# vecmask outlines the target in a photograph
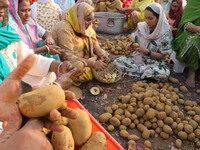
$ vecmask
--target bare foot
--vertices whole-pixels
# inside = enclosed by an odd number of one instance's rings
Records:
[[[188,76],[185,83],[186,83],[187,86],[192,87],[194,88],[195,86],[195,71],[191,70],[189,70],[188,75]]]

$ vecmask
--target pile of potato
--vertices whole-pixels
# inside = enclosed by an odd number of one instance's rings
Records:
[[[126,35],[128,36],[121,36],[119,39],[116,35],[113,39],[110,40],[108,39],[107,38],[105,42],[101,42],[99,43],[102,49],[109,51],[114,54],[117,55],[127,55],[131,53],[132,52],[134,52],[130,50],[126,50],[127,43],[128,44],[129,44],[133,42],[134,42],[130,35]]]
[[[177,139],[174,144],[178,148],[182,148],[182,140],[188,140],[195,143],[198,148],[200,148],[200,108],[196,102],[191,100],[184,100],[184,95],[180,93],[188,91],[186,87],[182,86],[175,88],[168,83],[146,83],[141,81],[137,81],[137,82],[133,84],[130,92],[126,95],[122,95],[117,98],[121,101],[117,104],[114,104],[105,108],[105,112],[99,116],[99,120],[102,124],[107,122],[111,125],[106,126],[108,131],[112,131],[116,128],[120,130],[120,136],[127,138],[128,142],[136,141],[142,138],[145,140],[144,145],[150,149],[152,145],[148,139],[156,134],[157,134],[164,139],[167,139],[174,134],[177,135]],[[134,134],[129,134],[126,128],[137,128],[141,133],[141,137]],[[170,78],[170,82],[177,83],[179,82],[178,79]],[[182,111],[184,108],[184,112]]]
[[[76,113],[77,118],[75,120],[66,118],[62,116],[56,123],[65,125],[63,132],[50,132],[46,129],[44,129],[44,133],[48,133],[50,140],[50,142],[53,146],[53,150],[74,150],[75,145],[82,146],[79,150],[105,150],[107,146],[106,139],[105,135],[101,132],[96,132],[92,134],[92,124],[89,116],[87,112],[81,109],[73,109]],[[20,96],[17,103],[22,114],[27,117],[32,118],[42,117],[55,114],[57,111],[67,110],[67,107],[65,99],[65,94],[63,90],[59,87],[55,85],[50,85],[45,87],[26,93]]]

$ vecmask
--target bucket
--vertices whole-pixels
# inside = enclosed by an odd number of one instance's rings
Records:
[[[119,34],[123,32],[124,23],[125,19],[125,15],[123,14],[111,12],[95,12],[95,16],[94,17],[100,21],[99,25],[96,31],[100,33],[111,34]]]

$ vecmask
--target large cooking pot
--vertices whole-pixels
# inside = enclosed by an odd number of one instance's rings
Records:
[[[98,27],[96,31],[100,33],[113,34],[119,34],[123,32],[124,23],[125,19],[125,15],[123,14],[111,12],[95,12],[95,18],[99,19],[100,22]]]

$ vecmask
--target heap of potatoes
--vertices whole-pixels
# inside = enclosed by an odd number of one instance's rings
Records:
[[[126,95],[122,95],[117,98],[121,101],[117,104],[114,104],[105,108],[105,112],[99,116],[99,120],[102,124],[108,122],[107,130],[112,131],[116,128],[120,130],[119,135],[128,139],[128,143],[139,140],[141,138],[145,139],[144,145],[149,148],[151,148],[151,143],[148,139],[156,134],[157,134],[164,139],[168,139],[171,135],[177,135],[177,139],[174,144],[178,148],[182,148],[182,140],[188,140],[195,143],[198,148],[200,148],[200,108],[196,102],[191,100],[184,99],[184,95],[180,92],[187,92],[187,88],[183,86],[176,88],[168,83],[146,83],[141,81],[137,81],[137,82],[133,84],[130,92]],[[137,128],[141,133],[141,137],[134,134],[130,134],[127,130],[128,128],[130,129]],[[176,83],[180,82],[175,78],[169,78],[170,82]]]
[[[133,42],[134,42],[130,35],[126,35],[128,36],[122,36],[118,38],[116,35],[113,39],[110,40],[108,39],[107,38],[105,42],[103,42],[99,43],[102,49],[109,51],[114,54],[117,55],[127,55],[131,53],[133,51],[129,50],[126,50],[127,43],[128,44],[129,44]]]
[[[92,134],[92,124],[89,116],[87,112],[81,109],[74,109],[70,111],[76,112],[77,119],[69,119],[64,117],[60,117],[56,123],[65,125],[64,127],[64,131],[60,132],[52,132],[46,129],[42,130],[47,134],[50,139],[50,143],[52,144],[54,150],[74,150],[75,145],[82,146],[79,150],[94,150],[92,149],[101,150],[105,150],[107,146],[106,139],[105,135],[101,132],[96,132]],[[22,94],[19,98],[17,103],[22,114],[30,118],[44,117],[45,116],[52,115],[54,116],[57,111],[67,110],[67,107],[65,99],[65,94],[63,90],[59,87],[55,85],[50,85],[24,94]]]

